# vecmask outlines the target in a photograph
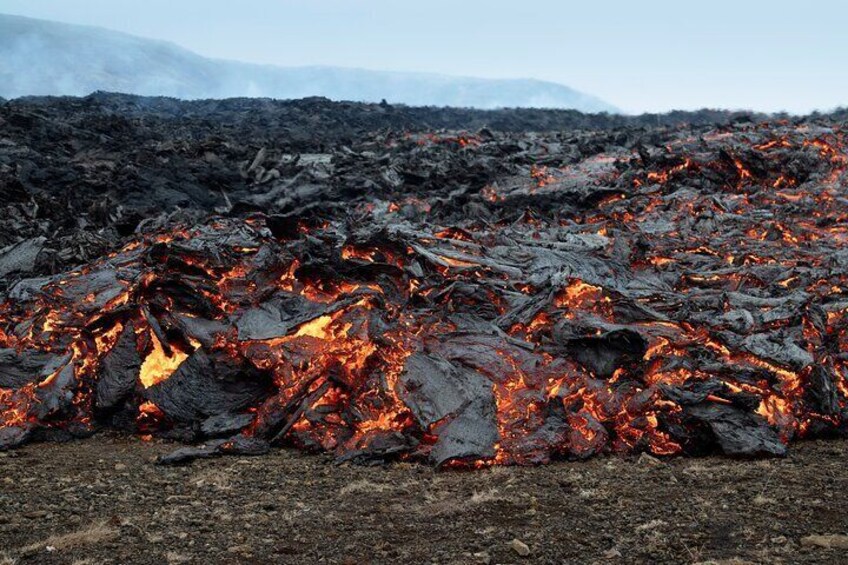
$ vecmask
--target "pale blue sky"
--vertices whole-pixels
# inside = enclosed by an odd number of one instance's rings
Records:
[[[426,71],[483,77],[516,78],[530,77],[560,82],[600,97],[628,112],[715,107],[802,112],[848,104],[848,0],[717,0],[690,2],[666,0],[593,1],[397,0],[0,0],[0,12],[104,27],[148,37],[170,40],[206,56],[283,65],[335,65],[387,70]]]

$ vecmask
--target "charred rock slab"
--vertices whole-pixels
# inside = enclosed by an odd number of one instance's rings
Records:
[[[101,373],[97,383],[95,402],[96,407],[100,410],[110,410],[114,408],[131,394],[136,388],[142,361],[137,349],[136,337],[133,324],[129,323],[122,331],[115,345],[103,360]]]
[[[234,455],[255,456],[267,454],[269,450],[268,443],[258,439],[241,436],[237,436],[227,439],[212,440],[200,445],[179,448],[171,453],[157,458],[158,465],[180,465],[189,463],[199,458],[210,458],[225,455]]]
[[[494,445],[498,438],[495,403],[491,385],[486,378],[476,372],[458,367],[441,358],[426,354],[414,354],[407,360],[404,371],[400,378],[398,393],[423,428],[432,428],[438,439],[432,449],[430,458],[437,467],[450,460],[463,459],[485,459],[495,456]]]
[[[183,362],[171,377],[145,391],[146,398],[151,401],[169,417],[180,422],[193,422],[238,411],[258,403],[272,391],[272,382],[267,374],[219,353],[207,354],[202,350],[198,350]]]

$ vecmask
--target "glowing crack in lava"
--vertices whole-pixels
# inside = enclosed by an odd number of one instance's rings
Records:
[[[485,223],[470,217],[452,226],[430,223],[431,204],[421,204],[422,221],[409,221],[394,203],[358,210],[348,218],[272,218],[222,219],[139,238],[106,258],[49,280],[21,281],[0,308],[0,447],[11,447],[29,440],[81,436],[103,427],[187,441],[212,441],[223,452],[283,443],[359,461],[406,459],[455,466],[542,463],[558,457],[586,457],[603,452],[781,455],[792,438],[846,434],[848,309],[848,207],[844,204],[846,158],[842,132],[782,125],[779,134],[766,128],[674,140],[661,152],[634,151],[591,159],[567,168],[532,168],[522,183],[509,189],[481,186],[474,202],[498,213],[522,202],[526,209],[517,222]]]
[[[144,388],[149,388],[165,380],[175,371],[176,371],[188,355],[178,350],[174,350],[170,354],[165,351],[161,343],[155,335],[151,335],[152,349],[149,354],[145,357],[144,361],[140,368],[139,380]]]

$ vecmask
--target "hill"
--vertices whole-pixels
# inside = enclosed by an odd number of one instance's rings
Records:
[[[98,90],[187,99],[223,98],[246,96],[283,99],[322,96],[335,100],[378,102],[383,99],[393,103],[480,108],[523,107],[569,108],[587,112],[616,112],[615,108],[603,101],[560,84],[530,79],[485,79],[422,73],[393,72],[333,67],[283,67],[210,59],[171,43],[138,37],[105,29],[0,14],[0,97],[11,98],[30,95],[85,95]]]

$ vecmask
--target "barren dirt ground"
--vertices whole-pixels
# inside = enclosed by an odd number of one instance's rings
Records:
[[[848,538],[803,539],[809,535],[848,534],[848,475],[845,471],[848,442],[808,442],[795,445],[785,460],[741,461],[722,458],[657,460],[611,457],[532,468],[498,468],[475,472],[435,472],[425,466],[398,464],[383,468],[334,465],[325,458],[282,449],[263,457],[203,460],[186,467],[167,468],[153,465],[152,460],[175,446],[105,435],[76,443],[32,445],[0,456],[0,563],[317,563],[551,563],[632,562],[637,563],[846,562],[846,548],[839,548]]]

